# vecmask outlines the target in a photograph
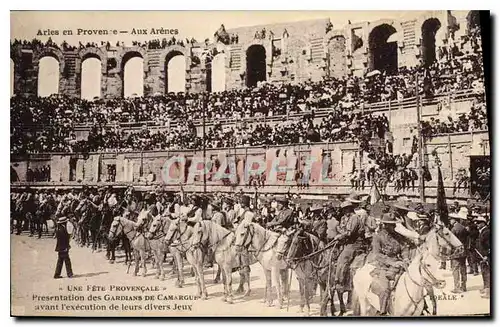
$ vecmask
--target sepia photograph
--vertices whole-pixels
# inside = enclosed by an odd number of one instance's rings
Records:
[[[470,10],[362,11],[10,11],[10,314],[15,317],[391,317],[466,317],[491,318],[491,168],[490,141],[491,73],[491,19],[489,11]]]

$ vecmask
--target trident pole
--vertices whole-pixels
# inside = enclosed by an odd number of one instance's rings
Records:
[[[423,141],[422,134],[421,117],[421,113],[419,93],[419,80],[418,69],[415,75],[416,89],[415,87],[416,97],[417,121],[418,131],[418,161],[420,174],[419,175],[419,186],[420,202],[425,203],[424,167],[423,156],[424,158],[423,151]]]

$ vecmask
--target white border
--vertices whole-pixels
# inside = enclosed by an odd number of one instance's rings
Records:
[[[2,42],[6,47],[10,40],[10,15],[7,10],[133,10],[433,10],[454,9],[458,10],[473,9],[487,9],[492,10],[492,14],[499,12],[500,1],[489,1],[485,3],[475,2],[468,0],[441,1],[429,0],[407,1],[374,0],[342,1],[335,0],[321,1],[316,0],[298,1],[284,0],[218,1],[211,0],[167,1],[159,1],[155,3],[148,1],[126,1],[111,5],[99,0],[73,1],[44,1],[24,0],[16,2],[6,1],[1,2],[2,7],[0,24],[2,24],[0,31]],[[7,52],[7,50],[2,52],[2,75],[2,101],[3,107],[0,111],[1,132],[3,141],[0,145],[5,161],[0,179],[3,210],[3,226],[4,236],[0,238],[1,254],[4,268],[0,272],[2,277],[0,285],[3,294],[0,298],[2,311],[1,316],[2,326],[10,326],[17,322],[10,317],[10,268],[10,259],[9,255],[10,243],[10,237],[7,233],[9,185],[10,181],[7,159],[10,152],[9,139],[9,94],[10,87]],[[215,324],[257,324],[261,326],[295,323],[318,323],[318,322],[299,320],[246,321],[242,320],[225,322],[201,320],[192,321],[149,321],[149,323],[174,325]],[[449,322],[424,320],[419,322],[407,322],[429,325],[464,323],[470,325],[475,323],[469,320],[465,321],[454,320]],[[342,325],[346,323],[353,324],[373,323],[376,321],[370,320],[344,321],[336,319],[332,321],[320,321],[329,324]],[[38,323],[59,324],[67,324],[68,321],[42,321],[24,321],[24,325],[33,325]],[[124,321],[102,320],[94,323],[99,326],[106,326],[110,324],[131,324]],[[89,322],[70,321],[74,324],[83,326]],[[495,49],[498,50],[498,33],[495,33]],[[496,142],[496,148],[492,151],[500,152],[500,142]],[[386,320],[380,320],[375,323],[388,324],[392,322]],[[495,203],[500,203],[498,194],[495,194]],[[498,113],[495,117],[495,127],[500,117]],[[499,261],[497,255],[495,261],[497,270]],[[405,320],[391,323],[406,324]],[[493,235],[499,235],[496,227]],[[491,93],[496,94],[497,86]],[[494,225],[498,228],[498,222]],[[492,168],[496,171],[497,167]]]

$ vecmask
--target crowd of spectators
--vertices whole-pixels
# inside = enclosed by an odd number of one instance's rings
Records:
[[[50,165],[45,165],[41,167],[36,167],[33,169],[29,166],[26,173],[26,180],[29,182],[39,182],[50,181]]]
[[[415,95],[416,69],[403,67],[395,74],[389,75],[384,72],[372,71],[363,78],[348,76],[341,78],[327,78],[316,82],[308,81],[294,84],[264,83],[255,88],[246,88],[215,93],[182,93],[119,99],[95,99],[91,101],[56,94],[46,98],[15,96],[11,100],[11,141],[13,153],[60,152],[122,150],[147,150],[175,148],[197,149],[203,147],[203,136],[196,130],[194,120],[205,118],[210,125],[205,136],[205,145],[210,148],[316,142],[358,141],[362,148],[368,148],[367,143],[374,134],[383,139],[389,125],[386,116],[376,117],[359,113],[365,104],[382,101],[393,100],[399,101]],[[419,67],[419,90],[422,95],[431,96],[468,89],[474,89],[480,99],[484,93],[484,86],[479,37],[473,35],[463,42],[471,44],[462,51],[455,47],[438,48],[438,61],[428,67]],[[485,104],[478,100],[467,114],[462,114],[456,119],[449,117],[446,123],[434,118],[427,122],[422,122],[423,133],[427,138],[434,134],[485,129],[487,121]],[[155,49],[182,42],[173,37],[169,40],[159,39],[135,44]],[[50,38],[45,44],[36,39],[30,42],[16,40],[11,44],[26,47],[58,46]],[[78,125],[92,126],[86,142],[76,135]],[[328,108],[327,115],[317,124],[313,123],[316,110]],[[127,132],[120,128],[125,124],[149,127],[139,131]],[[266,122],[266,117],[283,116],[283,122],[278,124]],[[217,123],[222,119],[232,119],[237,122],[230,127]],[[96,46],[96,43],[79,44],[80,47]],[[242,119],[256,117],[252,124]],[[187,44],[197,41],[186,39]],[[62,47],[70,47],[64,42]]]
[[[422,134],[424,138],[428,139],[435,135],[440,134],[474,131],[477,130],[488,130],[488,120],[486,106],[482,97],[478,97],[472,105],[469,112],[460,114],[455,120],[449,115],[443,122],[438,118],[433,117],[425,121],[421,121]]]

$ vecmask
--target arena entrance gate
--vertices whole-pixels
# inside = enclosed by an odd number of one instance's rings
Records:
[[[441,25],[440,21],[436,18],[430,18],[425,21],[422,26],[422,53],[423,65],[428,67],[433,64],[436,60],[436,32],[440,29]]]
[[[397,42],[388,42],[389,37],[397,32],[394,27],[387,24],[383,24],[374,28],[369,35],[369,44],[371,64],[371,68],[374,70],[385,71],[388,73],[393,73],[397,71],[398,65],[398,57]]]
[[[266,81],[266,52],[265,48],[261,45],[253,45],[248,48],[246,55],[247,66],[246,73],[246,83],[247,87],[255,87],[259,81]]]

